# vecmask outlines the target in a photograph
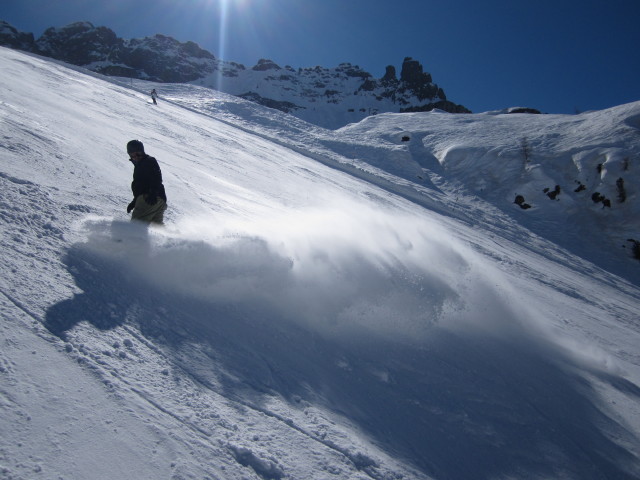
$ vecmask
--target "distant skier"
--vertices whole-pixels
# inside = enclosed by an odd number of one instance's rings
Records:
[[[127,151],[134,166],[133,179],[131,186],[134,198],[127,208],[127,213],[132,213],[132,219],[150,223],[163,224],[163,215],[167,208],[167,199],[162,179],[161,171],[156,159],[145,153],[143,143],[138,140],[132,140],[127,143]]]
[[[157,105],[157,103],[156,99],[158,95],[154,87],[150,93],[152,100],[154,105]]]

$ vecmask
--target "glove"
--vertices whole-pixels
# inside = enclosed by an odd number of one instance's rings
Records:
[[[128,204],[127,209],[127,213],[131,213],[131,212],[135,207],[136,200],[134,199],[133,201]]]
[[[157,201],[157,197],[155,193],[150,193],[145,196],[145,201],[150,205],[155,205]]]

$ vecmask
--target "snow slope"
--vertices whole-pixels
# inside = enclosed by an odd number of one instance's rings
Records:
[[[640,478],[640,350],[638,263],[616,241],[637,234],[636,172],[640,104],[571,117],[482,114],[461,117],[441,114],[379,115],[333,133],[234,97],[192,86],[167,86],[155,108],[146,95],[153,84],[126,84],[0,47],[2,139],[0,143],[0,329],[0,478],[273,479],[349,479]],[[138,137],[161,164],[170,204],[166,227],[148,229],[129,222],[126,215],[131,169],[123,145]],[[563,186],[576,180],[613,198],[616,176],[624,172],[629,199],[607,210]],[[552,200],[538,190],[563,182],[561,198]],[[516,192],[534,206],[524,211],[512,203]],[[606,249],[597,250],[584,232],[599,234]],[[531,161],[522,162],[524,137],[530,147]]]

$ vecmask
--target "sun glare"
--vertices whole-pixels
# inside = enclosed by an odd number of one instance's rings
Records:
[[[217,1],[219,12],[218,39],[219,51],[217,57],[224,61],[226,58],[227,50],[226,46],[228,37],[229,15],[230,8],[242,11],[250,1],[248,0],[219,0]],[[223,78],[222,73],[222,69],[218,69],[216,83],[220,89]]]
[[[264,25],[272,15],[274,4],[269,3],[258,0],[205,0],[207,16],[211,20],[207,27],[210,32],[211,39],[217,41],[217,51],[213,52],[220,61],[237,60],[231,57],[241,52],[259,50],[262,46],[261,42],[265,30]],[[218,68],[215,77],[216,88],[221,89],[224,78],[222,69]],[[202,18],[198,23],[203,24]],[[256,61],[259,57],[256,52]]]

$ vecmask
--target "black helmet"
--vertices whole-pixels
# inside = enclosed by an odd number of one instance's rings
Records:
[[[132,140],[127,143],[127,153],[131,153],[138,152],[144,153],[144,147],[142,142],[138,140]]]

